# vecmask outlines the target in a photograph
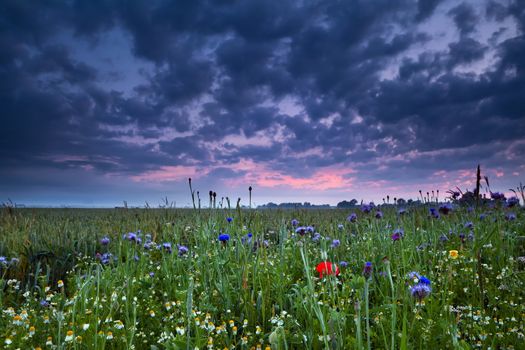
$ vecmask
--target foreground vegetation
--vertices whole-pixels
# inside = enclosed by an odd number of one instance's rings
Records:
[[[340,210],[205,210],[137,209],[90,210],[74,209],[4,209],[0,218],[0,348],[27,349],[195,349],[304,349],[410,349],[417,348],[440,349],[520,349],[524,343],[525,289],[525,221],[522,209],[505,201],[491,201],[488,205],[477,207],[430,204],[401,208],[397,206],[365,207]]]

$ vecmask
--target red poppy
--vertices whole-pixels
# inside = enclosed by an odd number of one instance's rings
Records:
[[[339,275],[340,271],[338,266],[334,263],[328,262],[325,261],[318,264],[316,268],[317,272],[319,273],[319,277],[322,279],[324,274],[329,275]]]

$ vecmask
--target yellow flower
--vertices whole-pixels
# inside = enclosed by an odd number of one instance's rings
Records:
[[[64,286],[64,282],[61,280],[60,279],[57,283],[58,288],[62,288]]]
[[[72,341],[74,338],[74,334],[72,330],[68,330],[66,336],[65,341],[68,342]]]
[[[459,254],[457,250],[450,250],[449,253],[449,257],[452,259],[457,259],[459,256]]]

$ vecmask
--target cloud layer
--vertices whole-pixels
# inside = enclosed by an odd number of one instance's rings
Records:
[[[504,190],[522,180],[525,169],[525,2],[517,0],[451,1],[432,0],[302,1],[79,1],[47,3],[9,0],[0,2],[0,100],[2,124],[0,131],[0,191],[17,200],[44,203],[107,203],[127,199],[139,201],[170,193],[184,204],[188,197],[182,184],[191,175],[206,194],[210,188],[233,196],[242,195],[250,184],[259,190],[261,201],[322,200],[333,203],[350,197],[378,199],[388,193],[414,197],[419,189],[467,187],[471,179],[462,175],[480,163]]]

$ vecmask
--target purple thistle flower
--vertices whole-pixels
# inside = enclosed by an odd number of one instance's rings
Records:
[[[357,217],[356,213],[352,213],[347,217],[347,221],[353,223],[355,223],[357,221]]]
[[[230,237],[228,234],[220,234],[218,238],[220,242],[227,243],[225,242],[229,241]]]
[[[110,242],[110,238],[106,236],[104,236],[104,237],[100,239],[100,244],[104,246],[107,246]]]
[[[178,245],[178,255],[181,256],[185,255],[189,250],[186,246],[182,245]]]
[[[410,291],[411,295],[419,301],[421,301],[430,294],[432,289],[431,289],[430,285],[422,283],[418,283],[410,288]]]
[[[291,225],[294,227],[298,225],[299,223],[299,221],[295,219],[292,219],[291,221]]]
[[[368,279],[372,276],[373,267],[371,262],[366,262],[363,269],[362,273],[365,278]]]

